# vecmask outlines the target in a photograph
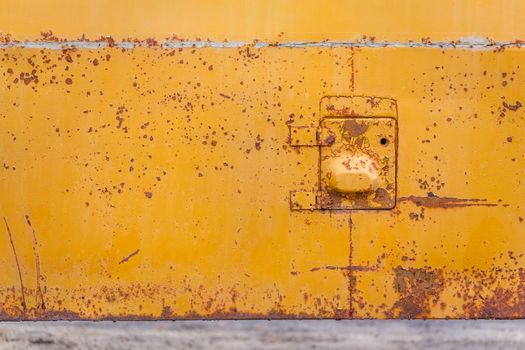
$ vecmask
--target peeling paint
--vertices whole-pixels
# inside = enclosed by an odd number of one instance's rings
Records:
[[[231,49],[246,47],[253,47],[257,49],[270,48],[294,48],[298,49],[311,48],[416,48],[439,49],[484,50],[501,50],[507,48],[521,48],[525,46],[525,42],[520,40],[510,41],[494,41],[486,39],[464,39],[432,42],[428,41],[419,42],[415,41],[392,41],[372,41],[368,40],[358,41],[328,41],[306,42],[296,41],[288,42],[238,41],[202,41],[166,40],[160,43],[152,43],[147,40],[118,41],[109,40],[67,40],[47,41],[43,40],[33,41],[20,41],[12,40],[0,43],[0,49],[11,48],[43,49],[58,50],[65,48],[90,49],[100,49],[110,47],[115,47],[125,49],[132,49],[138,47],[156,47],[168,49],[180,49],[187,48],[200,49],[204,48]]]

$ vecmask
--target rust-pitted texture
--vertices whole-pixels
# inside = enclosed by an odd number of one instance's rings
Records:
[[[397,318],[410,319],[426,317],[430,316],[431,307],[437,303],[440,299],[440,295],[444,288],[444,283],[441,271],[422,268],[404,268],[399,266],[394,269],[394,289],[399,295],[398,299],[394,304],[390,313]]]
[[[520,177],[524,175],[524,154],[515,144],[524,127],[522,84],[516,78],[524,75],[519,61],[523,53],[519,50],[506,50],[502,52],[480,53],[457,50],[452,53],[445,50],[441,56],[422,51],[414,52],[387,49],[382,51],[362,50],[354,58],[356,87],[386,97],[389,90],[386,81],[397,81],[401,62],[421,62],[411,65],[410,77],[396,93],[399,108],[398,181],[397,205],[391,212],[352,212],[352,265],[367,265],[382,257],[377,270],[351,273],[354,283],[352,297],[355,318],[395,317],[432,318],[523,318],[521,281],[525,250],[520,237],[524,226],[524,214],[521,199],[525,193]],[[427,288],[419,288],[419,295],[410,286],[401,293],[397,271],[412,276],[413,286],[418,281],[426,281],[435,287],[435,295]],[[408,100],[414,101],[406,105],[402,102]]]
[[[138,2],[123,7],[110,1],[39,3],[7,0],[0,17],[4,34],[0,35],[0,208],[5,233],[0,235],[0,318],[6,320],[88,319],[97,320],[256,318],[525,318],[524,300],[525,156],[523,150],[525,122],[525,73],[521,22],[516,17],[525,9],[521,3],[492,1],[473,11],[468,2],[451,5],[428,1],[408,7],[397,3],[385,14],[385,2],[281,2],[276,7],[260,0],[238,8],[215,2],[205,5],[161,0],[154,6]],[[351,178],[328,176],[322,160],[329,155],[338,157],[340,167],[354,172],[360,165],[368,170]],[[395,120],[395,127],[380,130],[373,120]],[[436,7],[457,16],[436,16]],[[275,11],[295,16],[274,16]]]

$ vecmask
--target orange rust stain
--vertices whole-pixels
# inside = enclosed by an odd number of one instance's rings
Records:
[[[461,207],[478,206],[495,207],[499,205],[495,203],[490,203],[485,199],[468,199],[448,197],[440,197],[433,195],[427,197],[417,196],[410,196],[397,198],[399,202],[411,202],[419,206],[430,208],[446,208]]]
[[[348,119],[350,120],[345,121],[343,125],[343,129],[346,134],[350,137],[356,137],[366,132],[369,126],[365,124],[361,124],[352,119]]]
[[[389,317],[397,317],[405,319],[423,318],[429,316],[431,307],[439,301],[440,295],[444,288],[444,281],[441,271],[422,268],[404,268],[399,266],[394,269],[394,289],[399,294],[399,298],[395,303],[389,313]]]

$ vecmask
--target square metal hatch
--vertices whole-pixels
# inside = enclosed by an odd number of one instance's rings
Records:
[[[396,201],[396,163],[397,128],[396,119],[385,117],[377,118],[373,117],[365,118],[352,117],[344,118],[324,118],[321,124],[322,133],[332,139],[330,145],[320,147],[320,180],[322,196],[320,203],[321,209],[393,209]]]

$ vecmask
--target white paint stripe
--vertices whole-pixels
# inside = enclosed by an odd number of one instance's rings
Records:
[[[254,43],[239,41],[228,42],[206,41],[164,41],[159,47],[164,48],[239,48],[248,46],[252,46],[258,49],[271,47],[284,48],[383,48],[387,47],[396,48],[423,48],[446,49],[487,50],[492,50],[503,47],[521,48],[525,46],[525,42],[517,41],[494,42],[489,40],[472,38],[473,39],[463,39],[458,41],[422,42],[374,42],[340,41],[302,42],[282,42],[278,43],[260,42],[252,42]],[[103,41],[87,41],[80,40],[76,41],[66,41],[62,42],[40,41],[10,42],[0,44],[0,49],[15,48],[42,49],[59,50],[64,48],[97,49],[110,47],[110,43]],[[132,42],[124,41],[113,43],[115,47],[127,49],[132,49],[136,47],[149,47],[145,42]]]

